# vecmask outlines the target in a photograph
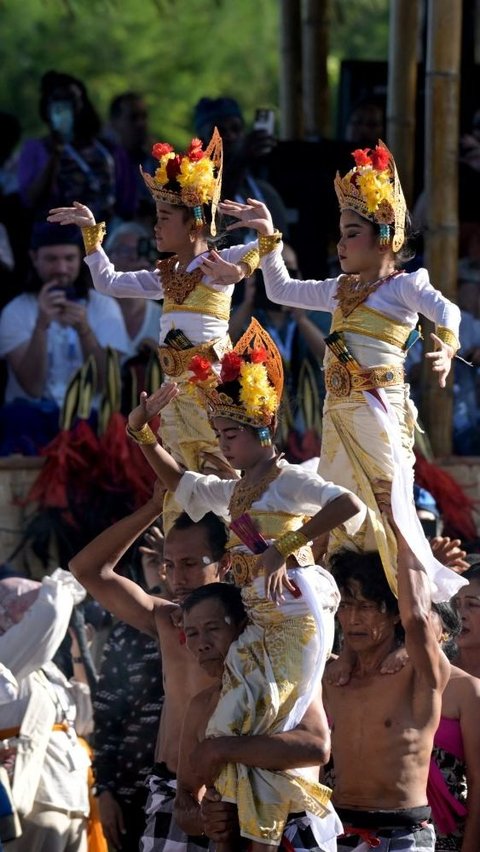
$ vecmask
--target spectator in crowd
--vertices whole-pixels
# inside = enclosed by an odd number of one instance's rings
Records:
[[[379,98],[373,95],[366,95],[354,103],[352,107],[346,124],[345,133],[345,137],[346,141],[351,143],[354,148],[375,148],[379,139],[384,139],[386,130],[385,123],[385,103]]]
[[[448,662],[441,651],[431,616],[430,586],[425,572],[396,528],[398,551],[398,605],[387,584],[378,552],[354,554],[350,551],[339,552],[332,561],[332,570],[343,595],[338,614],[344,642],[356,658],[351,678],[345,686],[325,683],[326,710],[332,724],[332,748],[335,764],[335,784],[333,800],[344,826],[345,836],[339,839],[338,852],[365,848],[363,844],[392,849],[434,849],[435,841],[427,804],[427,782],[434,735],[440,722],[442,694],[450,674]],[[380,670],[387,656],[404,640],[410,661],[403,668],[388,677],[388,686]]]
[[[150,137],[148,125],[148,111],[144,98],[138,92],[128,91],[119,94],[111,101],[109,109],[109,121],[108,136],[116,147],[120,149],[118,153],[123,160],[122,179],[124,185],[121,189],[121,197],[127,199],[132,217],[141,214],[147,209],[151,209],[154,218],[155,212],[152,200],[139,171],[140,164],[146,172],[154,173],[157,164],[151,153],[152,143]]]
[[[132,221],[119,224],[108,237],[105,244],[105,251],[118,272],[133,272],[154,267],[156,254],[154,243],[151,239],[149,233],[142,225]],[[135,356],[140,350],[156,348],[158,344],[161,308],[157,302],[139,297],[134,297],[126,299],[117,299],[118,303],[123,315],[126,329],[130,341],[129,356]]]
[[[127,852],[138,849],[145,822],[144,808],[147,796],[146,780],[153,767],[155,742],[163,700],[162,669],[157,640],[120,620],[114,627],[105,646],[94,702],[94,738],[95,752],[94,763],[96,787],[103,830],[108,840],[115,849]],[[163,540],[157,528],[152,528],[147,540],[147,544],[157,543],[156,547],[144,547],[137,551],[135,562],[141,566],[136,578],[149,595],[164,595],[163,570]]]
[[[480,835],[480,727],[478,723],[480,711],[480,680],[468,674],[456,666],[451,665],[449,678],[442,696],[442,711],[439,726],[434,737],[434,745],[427,789],[428,801],[432,808],[432,817],[436,834],[435,852],[476,852]],[[450,603],[433,604],[432,617],[438,640],[449,660],[456,650],[455,642],[461,629],[460,619]]]
[[[49,577],[45,577],[41,584],[17,576],[0,580],[0,657],[18,682],[18,695],[9,702],[0,704],[0,736],[3,748],[3,759],[10,757],[13,800],[21,819],[22,835],[10,843],[11,852],[87,852],[87,818],[89,814],[87,775],[89,761],[85,751],[78,742],[77,735],[90,732],[92,725],[92,709],[82,661],[75,656],[73,680],[69,681],[51,661],[68,628],[73,607],[83,599],[85,592],[68,572],[58,569]]]
[[[114,157],[107,147],[100,139],[101,122],[90,100],[84,83],[70,75],[50,70],[43,75],[40,82],[40,95],[39,108],[40,116],[47,128],[47,134],[40,138],[32,138],[25,141],[20,151],[18,177],[21,197],[36,219],[44,219],[48,210],[55,206],[72,204],[77,198],[82,198],[94,211],[98,219],[108,219],[112,216],[116,203],[116,171]]]
[[[293,400],[296,394],[299,371],[303,360],[308,357],[317,369],[319,383],[322,381],[320,367],[325,350],[324,336],[315,319],[313,312],[295,308],[288,308],[270,301],[266,295],[261,271],[257,271],[240,286],[243,291],[243,300],[231,314],[229,326],[230,335],[234,343],[238,340],[247,328],[252,316],[257,319],[274,340],[281,354],[285,370],[287,390],[289,395]],[[282,253],[283,258],[292,277],[300,278],[297,255],[292,246],[285,244]]]
[[[273,147],[276,141],[263,130],[247,131],[246,122],[239,103],[235,99],[228,97],[210,98],[205,96],[196,103],[194,110],[194,120],[195,132],[204,143],[208,142],[216,126],[223,140],[224,161],[222,197],[233,200],[244,201],[250,197],[262,199],[271,210],[276,226],[287,236],[288,230],[287,215],[283,202],[278,193],[269,182],[256,176],[256,167]],[[236,234],[235,241],[247,242],[256,238],[256,234],[246,228]]]
[[[59,427],[59,415],[69,381],[74,373],[90,355],[95,359],[98,375],[98,390],[103,388],[105,351],[108,345],[122,354],[129,352],[129,344],[121,311],[115,301],[94,291],[86,268],[83,263],[78,229],[39,223],[34,228],[31,245],[32,274],[26,284],[25,290],[5,307],[0,318],[0,356],[7,358],[8,378],[1,420],[1,453],[6,454],[16,451],[32,452],[55,436]]]
[[[179,609],[176,603],[144,592],[136,583],[116,573],[115,566],[131,544],[157,519],[163,508],[163,493],[157,484],[151,499],[137,511],[108,528],[76,555],[70,563],[71,570],[95,598],[121,619],[160,642],[165,694],[155,753],[155,766],[149,781],[145,832],[140,845],[142,852],[151,852],[178,847],[192,852],[209,847],[205,837],[187,837],[176,825],[173,815],[180,737],[184,714],[190,700],[197,693],[211,684],[211,679],[198,665],[186,648],[182,631],[173,620]],[[194,588],[223,580],[230,561],[225,554],[227,535],[225,525],[210,512],[196,524],[184,513],[177,518],[165,539],[164,556],[166,576],[174,601],[181,602]]]
[[[18,283],[25,271],[28,248],[28,219],[20,198],[17,173],[18,147],[21,135],[21,125],[17,117],[10,113],[0,111],[0,273],[2,282],[0,308],[18,292]]]
[[[458,651],[453,658],[452,663],[474,677],[480,677],[480,560],[461,575],[468,581],[468,585],[459,590],[454,600],[462,623],[461,631],[456,640]]]

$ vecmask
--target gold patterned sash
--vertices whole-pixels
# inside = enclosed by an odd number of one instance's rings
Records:
[[[411,331],[412,327],[382,313],[374,309],[361,305],[354,310],[348,317],[344,317],[339,307],[334,312],[332,318],[331,332],[349,332],[374,338],[403,349]]]
[[[176,312],[190,312],[204,314],[215,317],[220,320],[228,321],[230,315],[231,295],[224,292],[216,291],[200,282],[186,297],[184,301],[180,304],[166,294],[163,303],[163,313]]]

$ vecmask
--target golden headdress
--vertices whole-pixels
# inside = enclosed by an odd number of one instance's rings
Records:
[[[342,178],[337,171],[334,186],[341,210],[350,209],[382,227],[393,225],[394,232],[391,246],[395,252],[399,251],[405,241],[405,228],[406,204],[393,156],[385,144],[380,139],[375,149],[358,149],[352,152],[356,165]],[[387,227],[386,234],[390,233]]]
[[[155,200],[178,206],[185,206],[193,209],[197,226],[205,224],[202,208],[204,204],[211,204],[211,220],[210,231],[212,235],[216,235],[215,214],[220,199],[223,165],[223,150],[222,139],[216,127],[207,148],[203,150],[202,141],[194,137],[185,153],[177,154],[169,143],[156,143],[152,149],[152,155],[160,161],[154,175],[147,174],[140,165],[141,173],[147,187]]]
[[[232,351],[222,357],[220,378],[196,355],[188,365],[193,374],[192,380],[199,388],[205,397],[210,418],[222,416],[258,428],[270,426],[282,398],[284,376],[281,356],[273,340],[256,319],[252,319],[249,326]]]

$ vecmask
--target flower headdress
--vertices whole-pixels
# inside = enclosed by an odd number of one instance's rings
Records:
[[[399,251],[405,241],[405,226],[406,204],[393,156],[385,144],[380,140],[374,149],[358,149],[352,152],[356,165],[342,178],[337,171],[334,186],[341,210],[350,209],[380,226],[380,237],[383,242],[390,242],[390,224],[394,227],[392,247],[395,252]]]
[[[283,368],[281,356],[273,340],[256,319],[252,319],[248,328],[232,350],[222,357],[219,381],[210,364],[203,363],[204,359],[195,356],[190,363],[189,368],[193,374],[192,381],[197,384],[206,399],[210,419],[220,416],[229,418],[267,432],[279,407],[283,390]]]
[[[152,149],[152,155],[160,162],[153,176],[140,168],[142,176],[155,201],[163,201],[169,204],[193,208],[196,224],[200,227],[205,224],[203,213],[203,204],[211,204],[211,220],[210,231],[212,235],[216,235],[215,214],[220,197],[223,165],[223,151],[222,140],[216,127],[207,148],[204,150],[200,139],[193,138],[186,153],[177,154],[169,143],[156,143]]]

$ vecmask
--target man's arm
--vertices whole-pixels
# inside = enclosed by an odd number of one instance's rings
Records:
[[[212,691],[208,689],[193,697],[185,714],[179,748],[179,760],[177,770],[177,790],[174,808],[174,817],[176,822],[186,834],[195,836],[200,835],[204,832],[200,803],[205,791],[203,765],[201,778],[194,770],[191,759],[191,755],[199,742],[199,737],[203,736],[210,713],[208,699]]]
[[[295,729],[270,735],[210,738],[194,744],[189,758],[192,766],[202,766],[202,776],[207,786],[211,778],[215,778],[224,763],[241,763],[245,765],[275,771],[280,771],[309,766],[319,766],[328,762],[330,755],[330,734],[327,720],[320,695],[309,707],[300,723]]]
[[[37,296],[38,312],[36,322],[29,340],[25,341],[7,353],[7,361],[17,380],[25,392],[30,396],[36,398],[41,398],[44,392],[48,369],[48,330],[52,321],[61,319],[63,309],[66,303],[66,298],[64,292],[58,289],[58,283],[55,279],[43,285]]]
[[[186,833],[200,834],[205,830],[201,814],[201,802],[206,786],[212,785],[222,766],[228,762],[277,771],[307,766],[318,766],[327,762],[330,756],[330,735],[321,695],[311,704],[298,726],[293,730],[270,735],[210,738],[201,740],[206,726],[204,693],[200,693],[191,702],[185,718],[180,747],[180,757],[177,778],[177,796],[175,806],[175,819]],[[194,767],[201,767],[201,778],[196,772]]]
[[[398,550],[397,570],[398,574],[398,603],[402,625],[405,630],[405,645],[415,673],[423,678],[432,689],[443,691],[449,676],[449,664],[441,649],[431,622],[431,590],[427,574],[398,529],[395,528]]]
[[[156,496],[164,493],[155,485],[154,496],[143,506],[132,514],[122,519],[103,532],[79,552],[69,563],[70,571],[96,600],[123,621],[156,638],[155,610],[162,608],[170,610],[173,606],[171,602],[145,593],[138,584],[114,572],[115,568],[121,558],[128,549],[149,526],[156,521],[162,510],[163,500]]]

